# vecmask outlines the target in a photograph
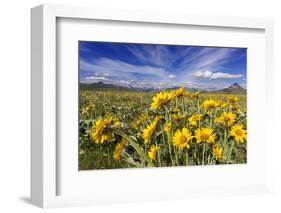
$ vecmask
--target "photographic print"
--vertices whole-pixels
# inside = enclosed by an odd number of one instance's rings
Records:
[[[109,42],[79,41],[79,164],[79,170],[161,167],[190,166],[233,164],[243,164],[247,162],[247,112],[246,97],[247,52],[247,48],[219,47],[189,46],[185,45],[145,44]]]

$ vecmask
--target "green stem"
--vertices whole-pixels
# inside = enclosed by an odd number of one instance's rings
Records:
[[[176,147],[174,145],[174,149],[175,155],[176,165],[179,166],[178,153],[178,151]]]
[[[168,139],[168,146],[170,158],[171,158],[172,166],[174,166],[174,161],[172,153],[171,142],[171,135],[169,132],[167,137]]]
[[[224,137],[223,146],[224,150],[227,150],[227,130],[225,127],[224,132]],[[225,154],[224,155],[226,158]]]
[[[203,145],[203,150],[202,161],[202,165],[204,165],[204,161],[205,149],[205,142]]]
[[[198,155],[198,145],[195,141],[195,148],[194,157],[193,164],[195,164],[196,165],[197,163],[197,166],[199,162],[198,161],[199,156],[198,158],[196,157],[200,155]],[[196,161],[196,164],[195,163]]]
[[[210,152],[208,155],[208,162],[207,160],[208,164],[207,162],[208,166],[210,163]]]
[[[232,150],[234,145],[234,141],[232,141],[231,146],[229,152],[227,163],[228,162],[232,159],[231,158]]]
[[[189,165],[189,161],[188,150],[186,152],[186,165],[188,166]]]
[[[159,145],[157,149],[157,153],[158,163],[159,167],[162,167],[161,163],[160,152]]]
[[[108,163],[108,168],[110,168],[110,159],[109,148],[107,146],[107,153],[108,157],[107,160],[108,158],[107,165]]]
[[[172,166],[176,165],[174,163],[174,161],[172,151],[171,145],[172,139],[171,140],[173,132],[172,129],[170,133],[169,131],[167,134],[167,141],[168,145],[169,153],[171,160]],[[165,105],[166,116],[165,114],[166,119],[166,123],[168,120],[171,121],[171,118],[168,111],[168,109]],[[163,129],[161,127],[161,129],[163,133]]]
[[[182,100],[181,104],[182,108],[182,112],[185,113],[185,105],[183,97]]]

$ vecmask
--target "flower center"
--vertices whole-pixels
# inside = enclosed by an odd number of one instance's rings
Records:
[[[204,133],[202,134],[201,135],[201,139],[204,140],[208,140],[209,139],[209,135]]]
[[[230,120],[230,118],[228,117],[224,117],[224,121],[227,122],[231,121]]]
[[[180,143],[185,143],[187,139],[186,136],[182,135],[180,138]]]
[[[165,98],[161,97],[163,98],[159,98],[159,102],[164,102],[165,100]]]
[[[242,136],[243,134],[243,133],[240,129],[236,129],[235,132],[238,136]]]

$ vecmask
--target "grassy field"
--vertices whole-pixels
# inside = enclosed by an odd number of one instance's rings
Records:
[[[202,94],[189,92],[181,88],[174,90],[164,91],[156,93],[112,90],[98,90],[80,91],[80,124],[79,157],[80,161],[79,166],[80,170],[125,168],[138,167],[155,167],[205,165],[224,164],[235,164],[246,163],[247,159],[246,132],[247,127],[246,116],[246,95],[215,94],[209,93]]]

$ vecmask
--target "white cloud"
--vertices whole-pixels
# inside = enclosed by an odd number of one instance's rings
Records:
[[[213,72],[206,70],[208,71],[198,71],[194,73],[193,74],[194,77],[199,78],[212,80],[215,79],[231,79],[240,78],[244,76],[240,74],[234,74],[218,72]]]
[[[211,78],[213,73],[209,71],[198,71],[193,74],[193,75],[198,78]]]
[[[108,78],[101,76],[89,76],[91,77],[87,77],[84,79],[89,80],[110,80]]]
[[[176,77],[176,75],[171,74],[167,76],[171,79],[175,79]]]

